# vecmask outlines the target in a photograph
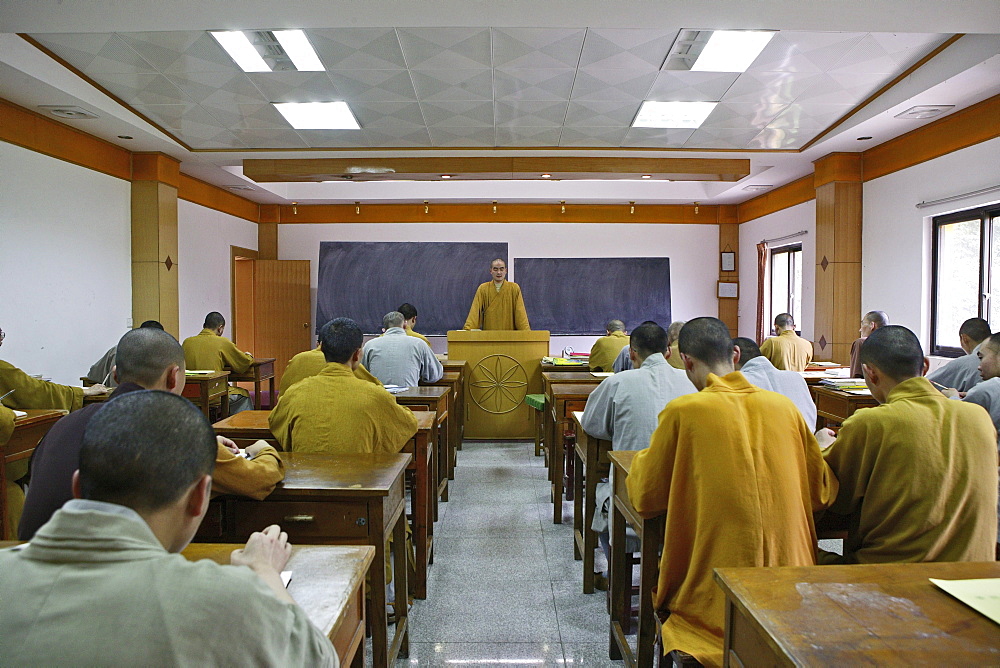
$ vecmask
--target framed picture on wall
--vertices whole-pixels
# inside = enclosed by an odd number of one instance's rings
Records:
[[[721,271],[726,272],[731,272],[736,270],[735,265],[735,252],[721,252]]]
[[[738,290],[739,286],[738,282],[730,282],[718,281],[718,290],[717,294],[718,298],[729,299],[734,299],[738,298]]]

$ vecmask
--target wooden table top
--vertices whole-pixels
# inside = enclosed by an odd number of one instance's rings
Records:
[[[362,585],[369,566],[374,558],[376,548],[369,546],[293,546],[292,555],[285,569],[293,572],[287,590],[305,612],[312,623],[328,636],[345,608],[349,605],[351,594]],[[238,545],[230,544],[192,543],[180,553],[190,561],[207,559],[223,565],[229,565],[231,553]]]
[[[445,382],[458,382],[461,378],[461,372],[456,370],[447,370],[443,372],[442,378],[436,383]],[[429,384],[431,385],[426,386],[433,386],[433,384]]]
[[[25,428],[37,424],[58,419],[70,412],[62,409],[27,409],[22,411],[27,414],[22,417],[16,417],[14,423],[15,430]]]
[[[212,425],[215,430],[228,430],[266,431],[270,433],[268,421],[271,410],[250,410],[237,413],[217,422]],[[413,411],[413,415],[417,418],[418,430],[428,430],[432,428],[436,414],[432,411]],[[440,389],[447,391],[447,388],[435,388]]]
[[[411,454],[366,454],[338,455],[311,453],[280,452],[286,471],[285,478],[267,499],[274,500],[289,496],[322,496],[334,489],[339,496],[386,496],[394,483],[407,467],[412,459]]]
[[[551,383],[565,384],[570,383],[599,383],[606,377],[599,377],[595,376],[589,371],[577,371],[561,372],[543,371],[542,376]]]
[[[927,578],[950,579],[1000,578],[1000,562],[975,563],[927,563],[766,568],[716,568],[714,577],[740,612],[765,631],[761,635],[773,652],[798,665],[1000,665],[1000,627],[930,583]]]
[[[396,398],[432,398],[437,399],[447,394],[451,389],[444,386],[436,386],[430,385],[428,386],[421,386],[409,387],[401,391],[393,393]]]
[[[620,469],[626,474],[628,474],[633,460],[638,451],[616,450],[608,453],[608,456],[614,466]]]
[[[588,383],[586,384],[580,383],[553,384],[551,394],[554,400],[569,397],[585,397],[592,393],[596,388],[598,384]]]
[[[214,371],[207,373],[200,373],[196,374],[188,373],[185,374],[185,379],[187,383],[208,381],[220,378],[226,378],[230,375],[230,371]]]

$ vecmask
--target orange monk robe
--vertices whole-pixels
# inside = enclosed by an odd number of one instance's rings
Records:
[[[245,496],[260,500],[266,498],[283,479],[285,474],[284,465],[277,451],[269,446],[260,450],[253,459],[248,459],[239,454],[235,454],[223,445],[218,444],[215,467],[212,476],[212,495],[229,494]]]
[[[4,488],[0,490],[0,494],[6,494],[7,521],[8,531],[7,535],[0,536],[1,540],[15,540],[17,526],[24,504],[24,494],[20,487],[11,479],[4,479]],[[0,406],[0,448],[6,444],[13,432],[15,415],[12,410],[4,406]]]
[[[302,379],[320,374],[327,363],[320,347],[297,354],[291,358],[282,375],[279,385],[279,397],[289,388]],[[358,378],[381,386],[383,384],[360,363],[354,371],[354,375]]]
[[[249,370],[254,358],[250,353],[242,352],[230,339],[217,335],[212,329],[204,328],[198,335],[186,338],[182,343],[187,370],[204,370],[221,371],[227,368],[232,370],[236,374],[244,374]],[[230,386],[228,392],[230,396],[235,395],[249,396],[249,391],[235,386]]]
[[[666,530],[658,583],[653,595],[655,608],[671,613],[663,626],[664,650],[682,649],[706,665],[723,665],[724,594],[713,581],[713,568],[814,565],[817,538],[812,513],[828,506],[836,496],[838,485],[800,411],[787,397],[752,386],[739,371],[720,378],[710,373],[705,390],[673,399],[661,413],[649,447],[635,455],[626,483],[631,503],[644,518],[666,513]]]
[[[779,370],[789,370],[799,372],[804,371],[806,367],[813,357],[813,347],[811,342],[800,337],[792,330],[782,331],[780,335],[766,339],[760,346],[761,353]]]
[[[498,292],[493,281],[488,281],[477,288],[468,316],[463,329],[502,330],[529,330],[530,328],[520,287],[515,283],[504,281]]]
[[[21,410],[34,409],[59,409],[71,411],[80,409],[83,404],[83,388],[57,384],[32,377],[20,369],[0,359],[0,397],[12,390],[15,391],[4,398],[3,404],[8,407]]]
[[[593,371],[612,371],[612,365],[624,346],[629,346],[630,338],[624,331],[615,331],[597,339],[591,349],[589,360],[589,368]]]
[[[404,330],[407,335],[418,338],[422,340],[431,348],[431,343],[425,336],[421,334],[416,332],[409,327],[405,327]]]
[[[357,378],[346,364],[328,363],[319,374],[302,380],[288,389],[271,412],[268,421],[271,432],[285,451],[335,454],[398,453],[417,430],[417,422],[413,412],[397,403],[394,396],[382,387]]]

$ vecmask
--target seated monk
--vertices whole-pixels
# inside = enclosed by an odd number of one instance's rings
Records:
[[[184,398],[166,392],[140,390],[112,399],[93,416],[85,430],[77,471],[72,482],[74,496],[35,535],[30,544],[0,551],[0,600],[11,602],[0,606],[0,655],[4,664],[23,666],[182,666],[338,666],[338,658],[327,636],[313,625],[282,584],[280,573],[289,559],[291,548],[277,525],[251,535],[245,547],[232,552],[231,565],[221,566],[209,560],[190,562],[178,553],[188,545],[207,511],[217,446],[215,435],[200,411]],[[211,632],[225,626],[241,629],[239,634]]]
[[[597,339],[591,348],[589,360],[589,367],[591,371],[611,371],[616,357],[623,348],[627,348],[629,344],[629,337],[625,330],[625,325],[622,320],[612,319],[606,324],[606,335]]]
[[[184,352],[179,343],[167,332],[152,328],[139,328],[126,333],[118,343],[113,374],[119,384],[106,404],[91,404],[59,420],[48,432],[37,447],[31,460],[31,479],[18,531],[19,540],[31,540],[35,534],[72,495],[72,474],[78,467],[84,432],[89,422],[107,405],[130,393],[145,389],[155,389],[180,394],[185,384]],[[242,456],[232,441],[218,436],[212,494],[239,494],[258,499],[264,499],[284,477],[283,463],[275,449],[260,441],[246,449],[249,459]]]
[[[779,370],[787,370],[799,372],[804,371],[813,357],[813,346],[811,342],[800,337],[795,331],[795,323],[791,314],[783,313],[774,318],[774,329],[777,335],[766,339],[760,346],[761,353]]]
[[[726,597],[713,580],[713,568],[814,565],[817,537],[812,513],[828,506],[836,496],[837,482],[822,457],[817,441],[796,406],[786,397],[751,385],[733,366],[737,354],[727,326],[716,318],[701,317],[687,322],[680,332],[679,347],[688,377],[699,392],[671,399],[662,412],[648,448],[636,453],[625,485],[636,512],[647,518],[666,513],[666,529],[653,605],[668,616],[662,627],[664,653],[681,649],[705,665],[722,665]]]

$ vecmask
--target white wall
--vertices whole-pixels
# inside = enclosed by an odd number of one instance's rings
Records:
[[[924,209],[915,208],[916,203],[957,195],[1000,184],[1000,138],[972,146],[865,183],[863,193],[863,236],[862,311],[885,310],[893,324],[901,324],[916,332],[926,350],[930,339],[931,217],[947,213],[986,205],[1000,200],[997,192]],[[1000,323],[990,323],[996,329]]]
[[[182,339],[196,334],[201,330],[205,315],[212,311],[218,311],[226,318],[227,324],[231,321],[231,245],[256,250],[258,242],[258,224],[183,200],[178,201],[178,278],[180,335]],[[232,335],[227,328],[227,337]]]
[[[131,314],[130,182],[122,180],[0,141],[0,289],[0,325],[7,334],[0,357],[31,374],[40,374],[62,384],[80,385],[79,377],[125,333]]]
[[[530,257],[617,257],[668,256],[671,262],[672,313],[675,320],[705,315],[717,315],[716,283],[718,276],[718,225],[580,224],[518,223],[508,224],[470,223],[439,223],[435,224],[279,224],[279,260],[306,259],[311,260],[313,315],[314,321],[319,245],[323,241],[476,241],[509,243],[509,258]],[[552,337],[549,350],[556,354],[569,344],[579,351],[588,351],[596,337]],[[431,337],[435,350],[444,352],[444,337]],[[510,274],[511,281],[517,280],[515,263]],[[484,281],[489,279],[484,268]]]
[[[773,248],[801,241],[803,256],[802,293],[802,322],[798,323],[804,338],[812,340],[814,332],[815,298],[815,199],[807,202],[761,217],[740,225],[739,273],[740,277],[739,321],[738,334],[754,340],[756,325],[757,281],[757,257],[756,244],[765,239],[778,238],[805,230],[808,234],[769,245]],[[770,332],[770,322],[764,330]],[[764,289],[769,285],[767,276]]]

